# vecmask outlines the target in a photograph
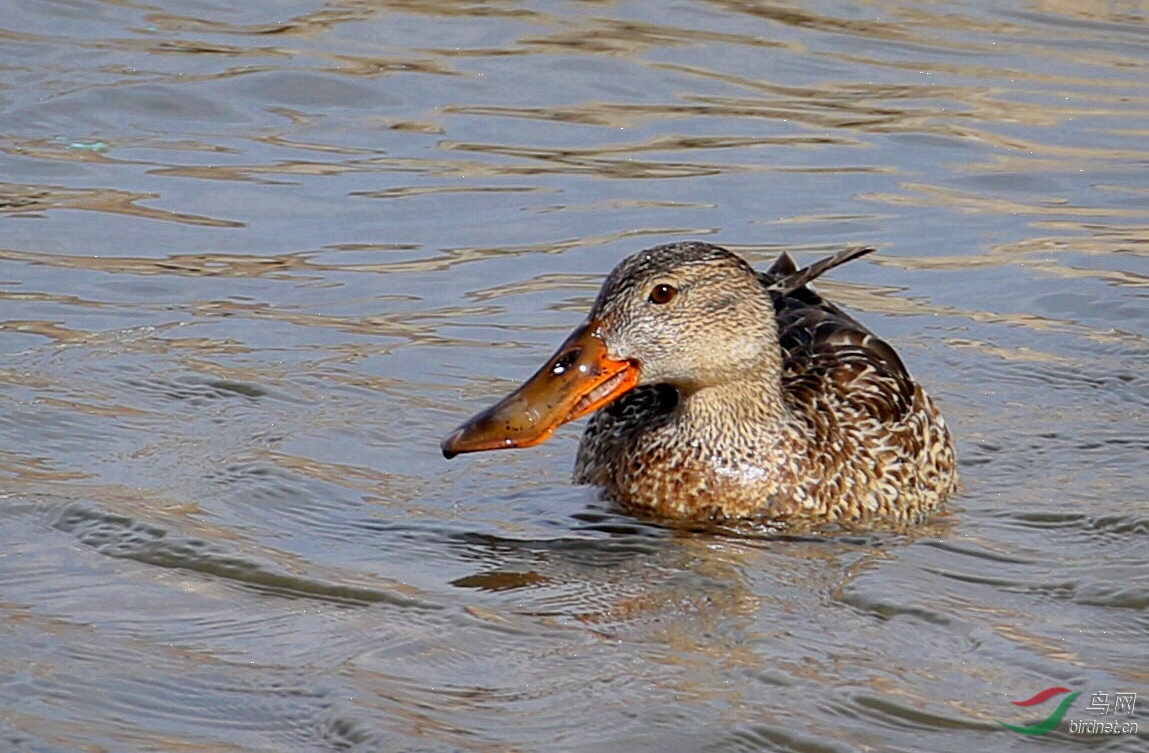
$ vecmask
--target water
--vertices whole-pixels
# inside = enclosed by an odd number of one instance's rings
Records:
[[[632,2],[149,2],[34,0],[0,19],[0,750],[11,751],[700,751],[1145,749],[1149,686],[1149,7],[1143,2],[882,3]],[[881,253],[837,270],[820,287],[892,342],[940,403],[956,435],[965,487],[946,513],[915,532],[777,539],[742,531],[684,532],[629,518],[567,481],[581,424],[535,449],[443,461],[438,438],[531,373],[586,311],[604,273],[637,248],[690,237],[727,245],[763,266],[783,248],[806,261],[854,242],[878,245]],[[1136,692],[1140,735],[1071,735],[1068,720],[1130,720],[1086,709],[1092,693]],[[1036,742],[997,725],[1037,723],[1055,707],[1010,705],[1052,685],[1083,691],[1058,730]]]

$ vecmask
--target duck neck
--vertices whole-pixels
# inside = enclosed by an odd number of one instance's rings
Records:
[[[761,436],[764,430],[779,429],[790,423],[793,417],[782,396],[781,386],[777,380],[763,378],[731,381],[705,387],[680,395],[679,416],[694,428],[709,434],[718,426],[721,433],[730,435],[731,439],[736,441],[740,435]]]

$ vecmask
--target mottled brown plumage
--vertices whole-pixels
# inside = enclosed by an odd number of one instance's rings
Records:
[[[573,480],[598,486],[629,511],[690,520],[749,518],[773,521],[914,522],[941,505],[956,486],[955,458],[950,435],[937,409],[889,345],[807,286],[810,281],[829,269],[873,250],[852,248],[799,270],[785,253],[763,274],[732,253],[711,244],[692,242],[659,246],[626,258],[607,278],[587,321],[522,389],[459,429],[443,445],[445,455],[503,446],[526,446],[544,440],[557,425],[603,406],[590,422],[579,447]]]

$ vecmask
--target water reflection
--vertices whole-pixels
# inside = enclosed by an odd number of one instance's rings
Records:
[[[637,3],[342,1],[214,7],[33,3],[0,21],[0,224],[0,537],[0,734],[12,750],[92,748],[115,750],[969,750],[1010,746],[997,722],[1012,701],[1054,684],[1090,691],[1144,690],[1146,452],[1147,104],[1145,8],[1135,3],[1034,1],[999,4],[689,2],[660,8]],[[919,529],[782,538],[757,529],[687,530],[621,515],[567,480],[579,426],[535,450],[444,466],[437,437],[530,372],[585,312],[603,274],[635,249],[686,237],[715,241],[765,266],[783,249],[809,259],[860,241],[882,249],[824,290],[893,342],[954,424],[966,487],[946,515]],[[1140,737],[1096,743],[1133,750]]]
[[[0,182],[0,213],[35,216],[54,209],[71,209],[127,215],[141,218],[180,222],[211,227],[243,227],[245,223],[207,217],[186,213],[164,211],[138,205],[138,201],[156,198],[150,194],[128,192],[112,189],[96,189],[80,190],[54,186],[20,185]]]

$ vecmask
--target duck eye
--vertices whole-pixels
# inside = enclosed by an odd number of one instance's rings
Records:
[[[665,304],[669,302],[674,298],[678,291],[674,286],[667,284],[659,284],[653,288],[649,297],[649,301],[656,304]]]

